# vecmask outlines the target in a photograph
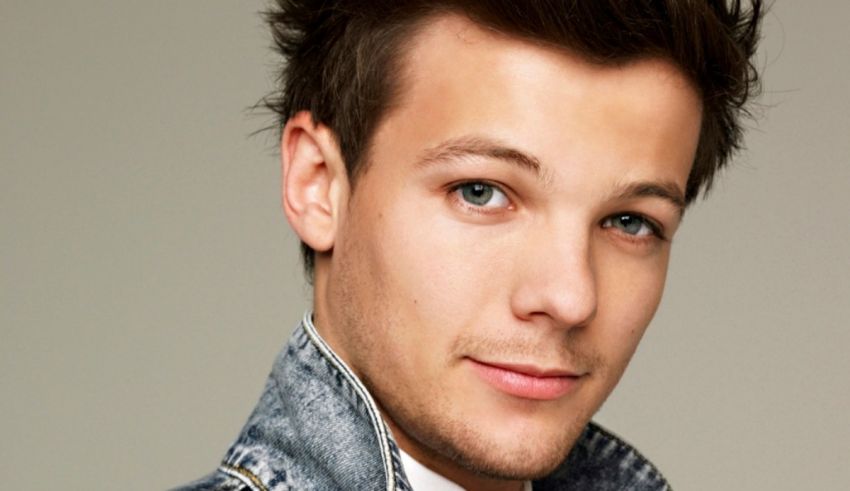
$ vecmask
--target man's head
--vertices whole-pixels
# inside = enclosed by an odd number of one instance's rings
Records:
[[[316,251],[314,316],[319,331],[370,388],[401,446],[429,466],[468,486],[544,475],[563,459],[584,426],[619,380],[661,298],[670,249],[684,206],[705,186],[738,143],[737,113],[753,80],[749,64],[756,24],[714,2],[557,2],[422,2],[369,2],[369,12],[361,12],[353,1],[296,7],[289,2],[272,17],[281,47],[303,66],[287,68],[280,110],[285,123],[282,139],[284,210],[306,247]],[[309,91],[307,85],[338,83],[326,92]],[[340,41],[361,35],[370,27],[370,42]]]
[[[742,132],[740,120],[752,95],[758,90],[757,73],[752,63],[758,39],[759,22],[763,13],[761,0],[751,0],[747,11],[740,0],[583,1],[579,0],[549,0],[517,3],[511,0],[377,0],[366,3],[357,1],[277,0],[277,7],[267,13],[278,52],[286,59],[279,74],[279,89],[265,99],[266,105],[278,115],[281,127],[299,111],[308,110],[316,121],[333,130],[352,183],[368,163],[368,152],[376,126],[396,103],[404,82],[404,54],[415,32],[434,16],[450,12],[461,13],[486,28],[546,45],[568,49],[595,63],[612,66],[647,56],[668,59],[688,76],[700,92],[705,110],[699,147],[685,193],[688,204],[711,185],[715,175],[741,145]],[[315,254],[308,244],[301,242],[306,273],[311,276]]]

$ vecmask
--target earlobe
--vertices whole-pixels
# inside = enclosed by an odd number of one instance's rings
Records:
[[[348,182],[344,163],[330,129],[320,124],[315,124],[309,111],[301,111],[287,121],[282,133],[281,144],[282,186],[282,206],[289,222],[302,241],[318,252],[331,251],[335,240],[337,228],[341,219],[342,203],[347,202]]]

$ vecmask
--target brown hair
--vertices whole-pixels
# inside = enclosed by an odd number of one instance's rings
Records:
[[[571,50],[596,63],[613,65],[648,56],[671,59],[693,82],[702,95],[703,118],[698,149],[685,192],[687,203],[710,189],[715,175],[742,145],[741,117],[748,114],[746,104],[759,90],[758,73],[753,63],[764,7],[761,0],[751,0],[747,8],[738,0],[449,0],[278,0],[266,14],[278,53],[284,57],[278,80],[278,90],[263,100],[266,106],[277,114],[281,126],[298,111],[309,110],[315,122],[324,124],[334,132],[352,184],[362,169],[372,133],[401,88],[396,77],[405,40],[424,19],[443,12],[459,12],[482,25],[505,34]],[[303,258],[308,275],[313,271],[314,251],[302,243]]]

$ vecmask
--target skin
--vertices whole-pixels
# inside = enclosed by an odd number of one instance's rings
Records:
[[[317,330],[372,391],[399,446],[422,463],[468,489],[519,489],[522,481],[548,474],[566,457],[581,431],[618,382],[661,299],[673,236],[682,216],[682,196],[698,142],[702,108],[696,91],[676,67],[663,60],[645,59],[614,67],[593,65],[574,54],[487,32],[461,17],[445,16],[431,22],[409,41],[403,91],[373,136],[368,165],[352,190],[331,131],[302,112],[287,122],[282,139],[284,210],[298,236],[317,251],[314,307]],[[487,364],[519,364],[536,371],[557,370],[566,393],[551,398],[527,397],[507,392],[482,375]]]

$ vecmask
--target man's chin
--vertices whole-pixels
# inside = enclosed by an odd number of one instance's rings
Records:
[[[541,478],[552,473],[565,458],[567,454],[559,454],[556,458],[543,461],[520,460],[494,459],[482,459],[478,456],[464,459],[459,459],[457,463],[469,471],[477,475],[488,479],[510,481],[528,481]]]
[[[519,446],[515,445],[498,447],[496,443],[488,444],[486,448],[477,448],[456,452],[457,464],[483,477],[501,480],[533,480],[550,474],[566,459],[575,441],[573,437],[567,441],[549,442],[548,444],[526,440],[526,445]]]
[[[523,481],[536,479],[551,474],[566,458],[579,436],[584,425],[574,421],[574,424],[562,425],[547,431],[513,432],[500,431],[487,428],[454,427],[449,431],[444,427],[437,431],[420,431],[414,430],[413,436],[421,446],[427,447],[432,456],[444,462],[481,477],[497,480]]]

